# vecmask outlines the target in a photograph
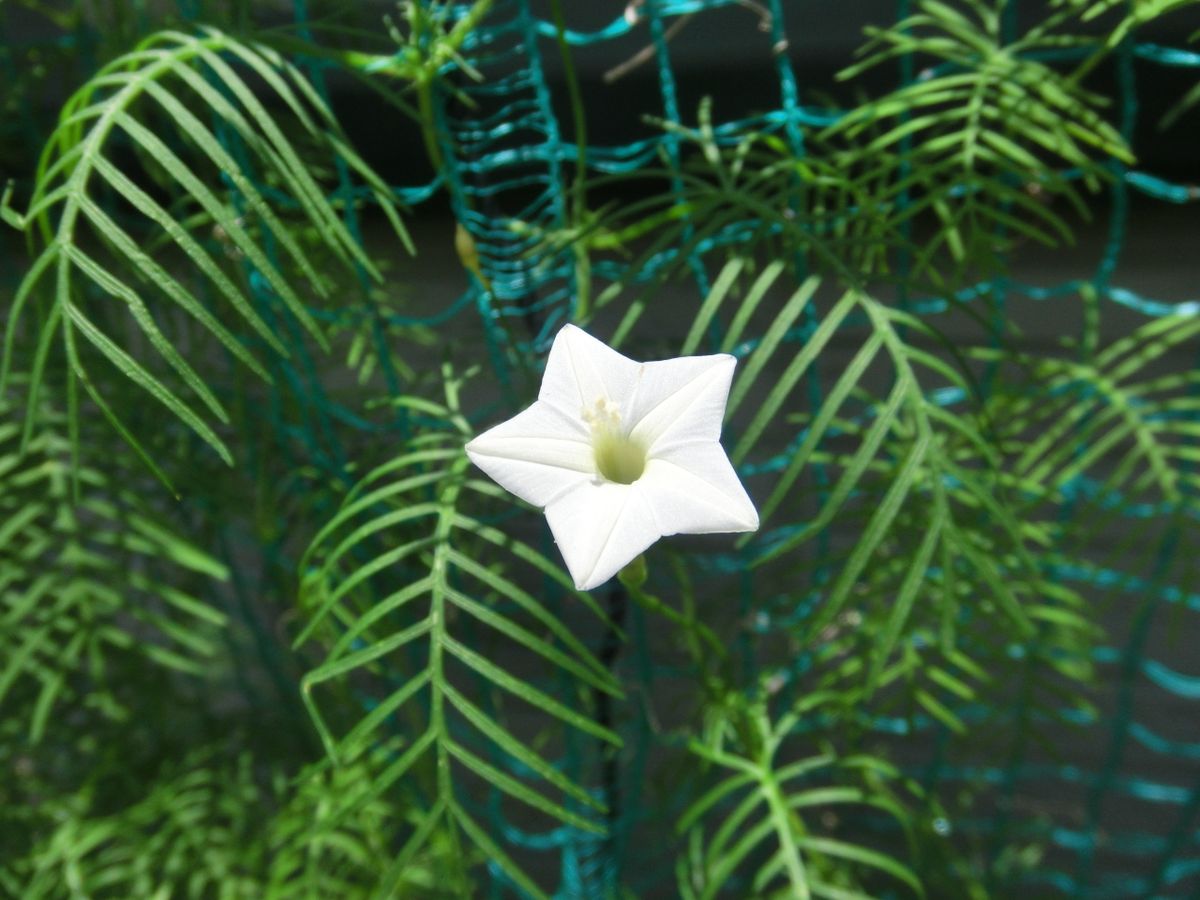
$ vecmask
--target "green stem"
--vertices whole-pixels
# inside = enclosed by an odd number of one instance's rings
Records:
[[[450,735],[445,713],[445,694],[442,687],[446,680],[444,669],[444,643],[447,635],[446,585],[449,548],[448,538],[453,525],[453,512],[457,507],[457,498],[462,486],[462,474],[468,465],[465,458],[457,463],[453,471],[460,477],[452,478],[439,499],[442,509],[435,534],[436,546],[431,573],[433,588],[431,614],[432,621],[429,665],[430,673],[430,727],[436,735],[436,759],[435,768],[436,792],[440,801],[450,803],[455,800],[448,746]],[[458,824],[454,821],[448,829],[452,857],[462,859],[462,853],[458,833]],[[466,895],[459,882],[460,893]]]
[[[780,850],[793,894],[796,900],[809,900],[811,895],[804,865],[792,833],[793,819],[788,809],[787,804],[768,762],[765,762],[759,773],[761,791],[767,803],[771,819],[779,841]]]
[[[571,225],[575,228],[581,227],[587,217],[586,174],[587,134],[584,107],[576,71],[566,37],[566,27],[560,0],[551,0],[552,17],[556,28],[556,38],[563,66],[564,76],[572,113],[576,152],[576,164],[572,189]],[[585,240],[572,241],[576,262],[576,319],[585,320],[589,311],[591,287],[591,267]]]
[[[423,80],[419,85],[417,91],[419,116],[423,140],[431,163],[434,168],[435,174],[440,174],[443,166],[443,158],[437,141],[432,99],[432,83],[428,80]]]
[[[662,616],[682,629],[695,662],[703,662],[702,642],[722,661],[727,660],[728,652],[711,630],[688,613],[679,612],[656,596],[648,593],[642,588],[649,574],[644,555],[640,555],[622,569],[618,577],[628,590],[631,598],[649,613]]]

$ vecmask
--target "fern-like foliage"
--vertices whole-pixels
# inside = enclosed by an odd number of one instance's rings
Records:
[[[1011,358],[1024,377],[1012,379],[1007,397],[1004,391],[992,402],[1003,418],[1004,435],[1020,449],[1010,465],[1015,485],[1040,490],[1030,500],[1063,499],[1087,477],[1094,479],[1089,491],[1097,501],[1145,502],[1196,509],[1200,484],[1189,465],[1199,460],[1192,444],[1198,433],[1194,391],[1200,383],[1198,372],[1169,365],[1168,354],[1179,351],[1200,332],[1200,322],[1191,317],[1166,316],[1145,324],[1105,347],[1094,347],[1080,358],[1023,354]],[[997,354],[978,350],[975,355],[994,361]],[[1090,525],[1093,531],[1105,521],[1103,517]],[[1021,388],[1037,384],[1037,393]]]
[[[741,356],[729,399],[731,456],[759,504],[763,528],[741,539],[742,558],[763,588],[753,611],[789,648],[777,671],[790,696],[804,697],[803,716],[784,720],[840,741],[869,728],[879,715],[892,715],[912,727],[934,722],[971,744],[1010,739],[1013,692],[1019,673],[1025,719],[1016,725],[1022,740],[1043,740],[1065,714],[1088,710],[1085,687],[1092,673],[1091,653],[1100,634],[1077,591],[1055,581],[1052,572],[1064,530],[1013,475],[1006,446],[981,399],[979,360],[955,347],[929,323],[881,302],[859,288],[830,294],[817,276],[791,286],[786,264],[775,261],[756,271],[749,261],[737,258],[721,269],[682,343],[681,352],[723,351]],[[700,864],[717,885],[757,856],[727,858],[735,836],[769,833],[769,806],[747,802],[742,831],[730,830]],[[631,312],[620,327],[637,340],[636,314]],[[824,390],[815,404],[809,389],[818,373]]]
[[[0,402],[0,702],[6,710],[22,710],[32,742],[41,739],[49,718],[65,704],[86,704],[118,719],[129,714],[110,682],[109,668],[121,664],[202,674],[216,655],[218,635],[226,616],[199,597],[193,589],[227,577],[226,567],[158,521],[157,515],[126,484],[92,466],[72,467],[63,421],[43,406],[32,441],[20,452],[21,427],[10,406]],[[81,486],[78,501],[72,484]]]
[[[6,217],[42,246],[14,298],[4,337],[0,389],[13,361],[20,323],[27,322],[32,341],[30,411],[35,411],[52,346],[58,341],[66,358],[68,409],[76,417],[80,386],[131,445],[142,447],[92,377],[90,350],[153,397],[230,463],[233,458],[213,424],[229,422],[225,406],[166,329],[166,321],[176,317],[212,337],[249,370],[270,380],[262,363],[248,347],[251,337],[282,356],[291,352],[267,318],[290,315],[321,345],[326,340],[306,306],[309,295],[326,296],[331,286],[297,235],[306,227],[343,264],[377,272],[314,177],[296,139],[317,144],[328,159],[338,160],[360,175],[402,236],[403,230],[390,193],[341,136],[331,111],[300,71],[272,49],[207,28],[197,35],[168,31],[151,36],[95,74],[63,107],[58,125],[43,150],[32,195],[22,216],[6,208]],[[166,247],[180,252],[221,302],[211,305],[160,256]],[[218,235],[227,253],[214,255],[204,233]],[[277,310],[254,304],[254,283]],[[144,245],[147,231],[164,242],[151,253]],[[247,80],[256,78],[270,94],[269,102]],[[284,110],[285,120],[267,107],[272,100]],[[295,272],[308,290],[298,290]]]
[[[1159,556],[1161,542],[1190,542],[1200,513],[1200,480],[1195,469],[1200,460],[1200,405],[1196,398],[1200,383],[1187,348],[1200,330],[1192,317],[1165,317],[1150,322],[1104,346],[1092,336],[1061,354],[1019,354],[1013,360],[1016,370],[989,402],[1008,460],[1006,467],[1015,490],[1021,491],[1027,519],[1046,515],[1046,510],[1073,510],[1072,520],[1046,555],[1052,572],[1077,575],[1099,570],[1083,549],[1101,543],[1107,547],[1102,568],[1155,573],[1156,579],[1171,576],[1182,591],[1195,583],[1195,571],[1185,560],[1168,562]]]
[[[445,405],[410,397],[405,405],[454,429],[428,431],[396,457],[363,478],[316,537],[302,563],[308,623],[299,641],[322,635],[328,644],[323,662],[303,679],[304,696],[329,755],[339,765],[356,764],[385,741],[405,743],[342,798],[343,813],[373,798],[408,789],[425,809],[393,861],[391,877],[397,878],[433,837],[440,836],[457,848],[464,837],[532,897],[546,895],[471,812],[479,784],[555,820],[592,833],[604,833],[596,815],[604,807],[584,784],[566,774],[538,749],[560,747],[564,730],[619,748],[619,735],[535,683],[546,671],[575,685],[572,694],[583,700],[596,691],[621,696],[611,675],[540,595],[559,591],[581,611],[586,598],[573,592],[562,568],[494,523],[509,502],[496,485],[471,477],[462,445],[470,434],[450,391]],[[445,891],[467,893],[464,866],[440,874]],[[505,722],[529,721],[518,733],[499,721],[491,706],[506,710]],[[504,668],[495,660],[516,651],[520,670]],[[366,715],[346,717],[346,708],[365,703]],[[321,701],[323,693],[343,704]]]
[[[610,180],[647,182],[660,189],[644,200],[607,206],[574,227],[542,238],[554,249],[565,245],[599,254],[616,250],[631,259],[615,268],[620,277],[597,297],[597,306],[604,307],[632,287],[637,291],[629,305],[629,318],[616,334],[618,341],[664,286],[697,259],[727,253],[757,253],[768,259],[802,258],[811,270],[836,273],[886,273],[890,255],[903,250],[913,254],[918,250],[878,207],[887,185],[850,177],[844,162],[828,154],[802,154],[778,134],[755,131],[732,140],[712,128],[710,103],[701,103],[695,128],[664,121],[657,124],[679,141],[685,159],[679,168],[644,167],[629,175],[594,180],[593,187],[603,190]],[[596,264],[599,275],[615,271],[606,260]]]
[[[1156,582],[1146,596],[1191,591],[1196,569],[1161,536],[1185,546],[1200,512],[1200,381],[1173,357],[1200,333],[1196,319],[1166,318],[1105,343],[1091,307],[1082,341],[1046,353],[1007,346],[1017,329],[997,303],[987,321],[948,287],[981,269],[1001,276],[1018,241],[1065,242],[1094,189],[1131,154],[1084,78],[1134,27],[1195,0],[1055,0],[1024,33],[1006,0],[913,0],[906,20],[877,30],[847,77],[897,62],[908,73],[899,88],[847,112],[793,108],[722,126],[703,103],[694,126],[659,121],[661,156],[633,173],[655,196],[589,213],[581,179],[565,227],[516,226],[575,262],[580,289],[609,280],[596,305],[581,299],[574,316],[639,359],[721,351],[739,357],[724,439],[763,516],[757,535],[670,538],[646,553],[646,575],[612,586],[610,614],[628,617],[632,643],[566,577],[539,518],[471,469],[462,449],[478,409],[459,404],[463,380],[443,370],[444,399],[413,395],[440,375],[388,347],[393,335],[435,354],[460,342],[367,294],[376,316],[323,308],[335,271],[378,274],[356,237],[354,205],[375,202],[404,239],[393,192],[351,150],[307,65],[343,66],[418,122],[435,168],[451,137],[438,131],[447,101],[473,103],[447,73],[478,79],[520,39],[494,1],[405,3],[381,54],[378,30],[346,49],[278,34],[250,41],[219,30],[159,31],[102,67],[65,104],[18,213],[5,192],[0,215],[27,238],[32,263],[6,309],[0,384],[24,393],[24,407],[0,401],[0,839],[0,894],[25,897],[419,897],[549,893],[532,846],[542,840],[569,865],[608,896],[650,887],[670,853],[682,897],[984,896],[984,879],[1004,876],[1009,841],[1033,842],[1016,813],[1030,742],[1048,748],[1086,714],[1104,607],[1071,586],[1101,539]],[[160,477],[191,465],[190,541],[179,538],[131,470],[132,446]],[[381,432],[361,397],[382,379],[401,413]],[[228,572],[192,540],[227,553],[231,623],[204,599]],[[684,316],[662,288],[686,271],[705,287]],[[362,469],[368,435],[398,435],[391,460]],[[591,151],[579,128],[578,178],[617,157]],[[344,344],[343,360],[309,364],[308,344]],[[646,838],[653,871],[632,871],[630,847]],[[945,318],[911,313],[932,285]],[[519,340],[508,350],[531,376],[540,363]],[[293,429],[292,403],[329,420]],[[211,476],[235,457],[246,458],[244,478]],[[638,702],[626,702],[614,671],[629,671]],[[1106,38],[1084,33],[1103,15],[1119,24]],[[992,800],[996,829],[970,846]],[[212,377],[215,359],[233,362],[236,379]],[[60,21],[70,31],[90,14],[82,5]],[[298,617],[294,657],[279,643]],[[484,247],[458,247],[472,272]]]
[[[867,660],[864,694],[905,677],[928,712],[952,720],[944,705],[918,685],[927,678],[940,679],[944,688],[962,693],[961,678],[976,677],[980,669],[955,650],[954,623],[963,599],[989,597],[987,627],[1018,637],[1031,635],[1048,581],[1036,553],[1048,541],[1044,526],[1024,519],[1005,501],[997,456],[980,419],[951,410],[936,400],[938,388],[970,397],[975,389],[970,376],[928,349],[940,341],[932,327],[857,290],[848,291],[818,314],[813,307],[820,283],[813,277],[782,302],[764,300],[787,281],[783,264],[768,264],[733,301],[734,285],[746,264],[730,262],[701,306],[682,350],[692,353],[714,328],[724,336],[716,349],[731,353],[748,347],[729,396],[728,415],[744,419],[730,453],[735,463],[756,470],[763,531],[742,541],[786,597],[814,589],[820,601],[802,625],[809,636],[821,633],[851,607],[860,618],[869,607],[873,627],[853,630],[872,639],[848,657],[825,640],[829,658]],[[806,411],[805,379],[834,340],[854,342],[854,349],[813,414]],[[832,527],[857,535],[843,550],[827,551],[829,580],[802,584],[813,572],[794,566],[794,554]],[[942,648],[958,675],[929,666],[915,647]],[[790,438],[781,446],[780,419],[794,423]],[[805,333],[803,346],[791,353],[788,337]],[[821,485],[810,481],[818,468],[826,481]],[[797,496],[819,497],[815,509]],[[920,626],[909,618],[918,610]]]
[[[1196,4],[1195,0],[1123,0],[1053,0],[1053,6],[1063,7],[1077,12],[1084,22],[1099,20],[1110,14],[1119,14],[1120,18],[1117,24],[1110,29],[1105,42],[1107,47],[1114,47],[1138,28],[1156,19]]]
[[[905,884],[907,894],[923,896],[921,882],[903,863],[855,838],[832,836],[813,820],[836,821],[839,809],[873,808],[902,823],[910,817],[887,783],[898,780],[898,773],[888,764],[868,755],[840,757],[830,751],[799,758],[788,758],[788,738],[806,709],[796,708],[773,723],[762,700],[739,712],[745,722],[710,729],[704,739],[691,741],[691,750],[710,765],[720,779],[684,811],[676,827],[687,836],[688,847],[676,866],[680,896],[693,900],[728,895],[736,885],[738,895],[759,897],[826,898],[833,900],[865,897],[863,872],[886,875],[891,889]]]
[[[841,74],[846,78],[909,54],[933,63],[915,80],[851,110],[821,135],[855,179],[882,186],[875,200],[895,227],[931,215],[935,229],[914,261],[914,272],[925,271],[939,254],[947,250],[957,267],[991,260],[1015,238],[1027,238],[1048,245],[1071,239],[1072,229],[1051,201],[1063,200],[1084,217],[1088,213],[1077,183],[1093,189],[1104,178],[1109,157],[1129,161],[1133,158],[1118,131],[1098,113],[1105,98],[1086,90],[1073,73],[1063,73],[1038,59],[1038,53],[1086,43],[1086,39],[1057,31],[1066,14],[1054,15],[1014,39],[1006,39],[1002,22],[1004,3],[970,0],[962,8],[934,0],[921,0],[916,13],[888,28],[867,28],[870,41],[860,50],[863,60]]]
[[[100,898],[188,896],[284,898],[295,897],[371,897],[380,895],[378,860],[388,851],[387,843],[404,817],[404,811],[379,799],[363,806],[353,822],[332,822],[337,797],[362,774],[358,769],[303,772],[293,781],[275,767],[265,768],[247,752],[232,760],[211,750],[194,753],[156,774],[142,797],[114,812],[101,810],[91,788],[71,798],[54,798],[53,824],[24,857],[0,861],[0,887],[20,885],[20,896],[36,900],[60,897],[65,884],[77,895]],[[426,858],[420,858],[407,869],[393,896],[426,897],[434,886]]]
[[[635,306],[644,306],[660,286],[685,267],[730,248],[779,260],[796,254],[811,271],[829,272],[850,285],[876,278],[901,279],[904,286],[944,288],[961,280],[967,268],[993,270],[1003,266],[1001,254],[1023,239],[1050,245],[1073,240],[1072,223],[1062,204],[1087,219],[1086,194],[1109,178],[1109,161],[1133,159],[1121,133],[1102,115],[1107,98],[1082,86],[1083,76],[1105,51],[1101,42],[1072,30],[1080,15],[1075,8],[1051,10],[1041,22],[1020,35],[1008,36],[1002,2],[971,0],[960,7],[934,0],[923,0],[914,14],[886,28],[869,26],[860,61],[840,74],[849,81],[870,69],[908,57],[928,64],[918,77],[880,97],[865,99],[847,112],[828,111],[832,125],[806,128],[800,139],[766,131],[725,133],[712,125],[708,102],[701,104],[696,126],[659,122],[685,154],[683,164],[672,168],[645,167],[632,174],[592,180],[602,190],[610,181],[651,180],[664,188],[652,198],[602,210],[544,239],[601,254],[649,236],[629,263],[616,267],[617,283],[599,295],[600,306],[640,283]],[[1082,51],[1082,62],[1063,72],[1043,59],[1066,49]],[[598,273],[612,272],[603,260],[594,264]]]

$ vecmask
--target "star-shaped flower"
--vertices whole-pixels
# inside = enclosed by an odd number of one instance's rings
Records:
[[[641,363],[631,360],[571,324],[554,337],[537,402],[519,414],[481,434],[465,446],[470,460],[511,493],[544,510],[552,532],[578,589],[589,590],[605,582],[662,536],[684,533],[746,532],[758,529],[758,514],[718,440],[736,360],[726,353]]]

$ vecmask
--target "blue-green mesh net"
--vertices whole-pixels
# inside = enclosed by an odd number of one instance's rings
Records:
[[[922,729],[929,758],[911,769],[929,789],[951,791],[961,784],[988,785],[996,791],[977,821],[954,822],[994,849],[1010,841],[1046,842],[1052,850],[1023,876],[1035,891],[1089,898],[1185,896],[1196,890],[1200,859],[1200,730],[1192,728],[1193,741],[1163,737],[1160,732],[1179,734],[1178,721],[1200,722],[1200,678],[1175,669],[1187,656],[1170,637],[1195,634],[1200,598],[1164,577],[1172,554],[1188,553],[1167,530],[1155,572],[1122,572],[1098,566],[1059,568],[1057,578],[1117,596],[1133,611],[1110,636],[1119,643],[1096,650],[1101,682],[1112,695],[1101,699],[1102,716],[1084,722],[1059,759],[1020,751],[986,766],[957,764],[943,755],[946,733],[931,720],[879,719],[875,725],[882,734]],[[539,310],[540,331],[533,343],[542,347],[572,312],[575,270],[570,247],[547,259],[533,239],[519,237],[492,209],[551,230],[567,227],[564,167],[578,156],[569,125],[554,116],[541,55],[555,51],[556,25],[536,17],[525,0],[501,0],[467,50],[471,61],[487,78],[460,86],[489,112],[483,121],[466,113],[463,103],[442,109],[447,163],[443,176],[456,216],[474,235],[493,292],[475,291],[470,305],[487,326],[499,377],[505,378],[503,344],[524,329],[505,327],[503,320]],[[960,293],[963,303],[987,294],[999,301],[1021,297],[1043,302],[1077,293],[1088,283],[1106,303],[1122,305],[1145,317],[1200,313],[1197,302],[1164,302],[1124,287],[1115,276],[1131,223],[1129,208],[1134,191],[1167,205],[1193,200],[1191,189],[1113,161],[1107,240],[1088,277],[1052,285],[1007,280],[972,285]],[[560,854],[562,896],[601,895],[615,869],[634,887],[670,882],[663,860],[622,840],[644,813],[637,801],[649,731],[645,724],[627,736],[636,743],[623,778],[627,790],[615,841],[596,848],[566,829],[529,835],[509,826],[505,834],[512,842]],[[773,55],[779,93],[755,101],[774,108],[752,120],[715,123],[717,136],[735,139],[751,130],[780,134],[795,153],[803,153],[802,126],[828,124],[831,110],[805,107],[788,53]],[[734,0],[647,0],[639,33],[649,36],[662,99],[656,113],[668,122],[683,124],[666,28],[673,17],[736,4]],[[1200,53],[1126,40],[1116,51],[1117,119],[1126,138],[1132,138],[1139,110],[1134,62],[1200,69]],[[586,147],[586,165],[594,173],[628,172],[665,154],[678,162],[678,136],[662,128],[638,143]],[[769,0],[772,45],[786,40],[789,28],[819,28],[812,13]],[[567,43],[578,50],[623,36],[634,26],[618,17],[609,26],[590,33],[566,32]],[[699,297],[708,291],[711,267],[700,244],[687,263]],[[653,680],[654,669],[635,626],[631,675]],[[500,123],[520,125],[523,143],[515,148]],[[1133,523],[1158,513],[1131,505],[1123,512]],[[1019,702],[1008,713],[1015,730],[1028,718]],[[946,305],[928,302],[917,307],[923,315],[936,316]],[[519,206],[504,203],[505,193],[521,198]],[[1018,4],[1008,4],[1011,28]]]
[[[1100,717],[1084,719],[1057,759],[1013,740],[1016,751],[987,765],[958,763],[946,752],[948,733],[931,718],[879,718],[874,726],[881,735],[904,735],[927,756],[906,766],[931,792],[983,786],[993,789],[974,820],[954,821],[953,829],[973,834],[986,849],[1024,842],[1049,846],[1047,857],[1019,874],[1033,892],[1088,898],[1193,896],[1200,879],[1200,732],[1192,727],[1192,741],[1166,737],[1180,721],[1200,724],[1200,676],[1182,671],[1200,622],[1200,596],[1177,585],[1170,562],[1191,549],[1178,545],[1179,533],[1167,527],[1152,571],[1127,572],[1096,565],[1061,566],[1057,578],[1125,602],[1131,613],[1109,632],[1114,643],[1095,652],[1107,696],[1099,698]],[[336,312],[313,310],[340,326],[369,329],[389,388],[400,389],[384,335],[391,324],[454,328],[463,317],[476,317],[486,332],[491,373],[504,387],[512,384],[510,342],[523,337],[522,353],[543,351],[560,325],[570,319],[577,294],[576,260],[569,246],[556,248],[537,234],[568,228],[567,185],[578,156],[571,125],[557,116],[542,57],[559,51],[557,26],[533,13],[528,0],[498,0],[464,48],[464,57],[483,79],[462,78],[435,96],[442,169],[432,183],[395,186],[399,195],[413,206],[445,194],[456,218],[474,237],[489,290],[476,281],[431,316],[413,317],[350,302]],[[636,891],[670,890],[674,874],[665,848],[630,839],[652,813],[642,790],[654,739],[652,726],[632,703],[621,770],[622,798],[611,838],[601,840],[566,826],[535,833],[504,819],[498,803],[479,812],[510,845],[541,856],[542,870],[557,869],[559,897],[609,896],[612,886],[622,882]],[[1200,302],[1167,302],[1122,286],[1116,274],[1130,227],[1130,196],[1136,193],[1166,205],[1194,201],[1192,189],[1113,161],[1107,239],[1087,278],[1048,285],[1007,279],[965,287],[958,298],[1054,300],[1090,286],[1097,297],[1147,317],[1200,313]],[[342,428],[379,429],[323,392],[314,362],[301,350],[290,360],[276,359],[278,383],[286,386],[289,402],[266,411],[296,463],[345,479],[347,461],[338,436]],[[667,29],[675,17],[741,4],[739,0],[645,0],[636,25],[617,12],[610,25],[591,32],[565,31],[566,43],[578,53],[637,31],[649,44],[660,91],[655,113],[668,123],[683,124]],[[778,92],[755,100],[766,112],[748,120],[714,122],[717,137],[732,140],[751,131],[778,134],[797,155],[804,152],[802,128],[831,122],[837,111],[804,105],[788,53],[772,55]],[[1130,139],[1139,114],[1135,63],[1200,70],[1200,53],[1126,40],[1116,51],[1117,92],[1115,118]],[[648,129],[644,140],[617,146],[587,145],[585,165],[592,174],[629,172],[661,157],[679,164],[679,136],[668,128]],[[657,676],[642,617],[632,609],[623,676],[649,686]],[[773,45],[783,45],[791,28],[819,28],[819,11],[766,0]],[[709,290],[713,264],[704,255],[715,243],[736,243],[737,234],[724,233],[694,247],[686,267],[700,298]],[[18,115],[5,117],[6,140],[27,139],[40,131],[37,123]],[[1123,512],[1132,525],[1161,514],[1131,504]],[[1007,718],[1017,730],[1029,719],[1019,696]],[[500,897],[513,889],[493,867],[491,892]],[[6,83],[18,79],[11,53],[0,55]],[[352,198],[355,188],[347,172],[339,171],[339,195]],[[308,73],[320,91],[326,90],[321,63],[309,63]],[[913,302],[920,314],[936,317],[946,304]],[[618,279],[622,264],[609,262],[596,278]],[[274,305],[264,283],[258,307],[270,317]],[[295,0],[295,20],[303,28],[308,16],[304,0]],[[713,566],[737,572],[738,559],[713,558]],[[86,54],[90,38],[81,32],[71,44]],[[569,753],[592,757],[596,748],[567,748]],[[579,770],[581,759],[565,759],[566,770]],[[907,2],[898,0],[897,16],[907,15]],[[1081,479],[1074,489],[1085,495],[1090,485]],[[534,227],[514,230],[514,219]]]

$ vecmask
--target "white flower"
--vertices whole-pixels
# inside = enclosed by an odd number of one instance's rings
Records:
[[[718,440],[736,360],[730,355],[695,356],[637,364],[571,324],[555,336],[537,401],[525,411],[476,437],[465,446],[469,459],[508,491],[545,510],[548,523],[578,589],[589,590],[605,582],[662,536],[683,533],[746,532],[758,529],[758,514]]]

